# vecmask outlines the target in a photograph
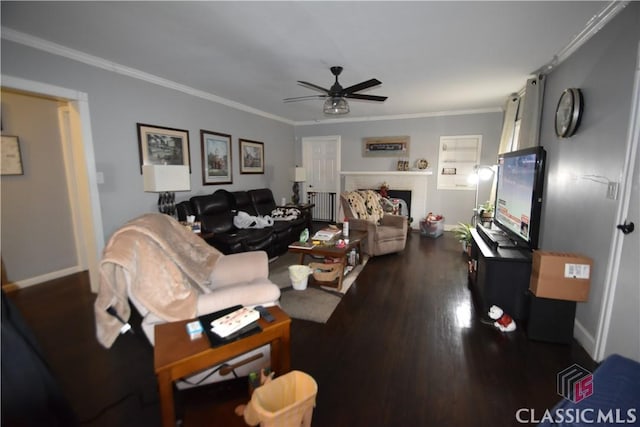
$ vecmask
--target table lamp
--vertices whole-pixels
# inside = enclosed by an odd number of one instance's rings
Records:
[[[190,185],[189,166],[179,165],[143,165],[143,170],[144,192],[159,192],[158,207],[159,212],[172,216],[175,216],[175,191],[190,191]]]
[[[292,189],[293,193],[292,199],[292,203],[296,205],[300,202],[299,191],[299,182],[303,182],[306,181],[306,170],[302,167],[295,166],[292,170],[292,177],[293,185]]]

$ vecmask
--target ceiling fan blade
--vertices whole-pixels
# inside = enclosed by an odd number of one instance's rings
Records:
[[[343,89],[343,94],[349,94],[376,86],[377,86],[383,83],[376,79],[372,79],[365,81],[349,87]]]
[[[305,100],[314,99],[321,99],[326,98],[326,95],[310,95],[308,96],[304,96],[287,98],[283,99],[283,102],[287,103],[289,102],[293,102]]]
[[[298,81],[298,85],[299,84],[308,88],[316,90],[327,93],[328,94],[329,93],[329,89],[326,89],[317,85],[308,82],[302,81]]]
[[[345,98],[353,99],[366,100],[373,101],[377,101],[381,102],[386,100],[389,97],[383,96],[372,95],[358,94],[348,94],[344,96],[346,97]]]

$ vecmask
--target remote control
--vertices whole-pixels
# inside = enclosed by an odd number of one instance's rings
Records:
[[[270,323],[276,320],[275,319],[274,317],[265,307],[261,306],[257,306],[253,308],[260,313],[260,317],[262,317],[266,322]]]

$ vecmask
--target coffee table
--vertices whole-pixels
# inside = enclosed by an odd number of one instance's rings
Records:
[[[304,264],[304,260],[307,255],[322,257],[328,257],[340,259],[341,269],[338,279],[332,282],[323,282],[310,278],[310,282],[318,284],[323,286],[334,287],[341,292],[344,273],[344,269],[347,264],[347,257],[350,251],[355,248],[360,256],[360,262],[362,262],[361,242],[367,237],[367,232],[352,230],[348,238],[348,244],[342,248],[335,247],[335,241],[329,242],[311,247],[307,248],[301,247],[294,244],[288,246],[288,251],[292,253],[299,253],[300,257],[299,264]]]
[[[211,347],[209,339],[204,335],[199,339],[191,340],[186,332],[186,324],[194,319],[155,325],[154,366],[159,388],[162,423],[164,427],[175,427],[175,412],[173,390],[173,383],[177,380],[202,370],[219,364],[232,358],[269,343],[271,344],[271,360],[272,368],[279,376],[290,371],[290,328],[291,318],[282,310],[277,306],[267,308],[275,318],[274,322],[268,323],[261,318],[258,322],[263,331],[253,335],[215,348]]]

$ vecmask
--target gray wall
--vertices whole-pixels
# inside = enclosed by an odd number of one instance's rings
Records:
[[[87,93],[88,95],[97,171],[104,173],[104,183],[99,186],[105,240],[124,222],[143,213],[156,210],[157,195],[143,192],[143,185],[139,165],[138,142],[136,128],[137,122],[189,130],[190,139],[191,175],[191,193],[176,193],[177,202],[197,194],[211,193],[219,188],[234,190],[268,187],[272,189],[277,200],[290,194],[288,175],[280,172],[294,166],[294,151],[293,126],[234,109],[196,97],[47,53],[2,39],[2,74],[54,85]],[[202,186],[200,129],[232,134],[233,185]],[[265,152],[265,175],[239,175],[238,138],[249,139],[264,142]]]
[[[640,4],[632,2],[620,14],[568,59],[550,73],[547,79],[543,109],[540,143],[547,149],[547,173],[540,245],[543,249],[581,253],[594,259],[589,302],[578,304],[576,336],[587,349],[592,349],[597,331],[612,240],[615,231],[615,216],[619,202],[606,198],[607,184],[600,181],[620,181],[624,160],[630,115],[634,70],[638,55],[638,43],[640,39]],[[581,88],[585,103],[581,126],[573,137],[564,141],[556,137],[554,131],[554,117],[557,101],[562,91],[570,87]]]
[[[58,101],[2,91],[2,134],[16,136],[19,140],[24,174],[17,176],[1,176],[1,218],[2,256],[8,279],[13,282],[44,275],[52,271],[63,270],[77,266],[76,252],[62,148],[58,122]]]
[[[414,167],[417,159],[423,158],[427,159],[434,174],[428,177],[427,202],[427,211],[443,214],[447,227],[461,222],[470,222],[475,196],[475,191],[449,190],[437,190],[437,167],[440,136],[469,135],[482,134],[482,145],[481,160],[482,164],[495,164],[496,161],[502,126],[503,112],[426,117],[420,118],[320,124],[296,126],[295,133],[297,144],[297,157],[301,159],[301,137],[335,135],[341,135],[341,159],[342,171],[391,171],[396,169],[397,158],[371,158],[362,156],[362,138],[369,137],[409,135],[411,139],[409,160],[410,166]],[[492,181],[481,184],[478,201],[482,203],[488,199]]]

